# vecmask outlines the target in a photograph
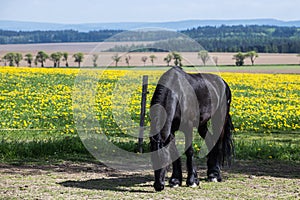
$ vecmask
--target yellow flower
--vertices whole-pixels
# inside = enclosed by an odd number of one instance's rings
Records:
[[[84,108],[78,107],[78,104],[73,107],[72,96],[75,89],[74,84],[76,77],[80,71],[76,69],[19,68],[1,67],[0,73],[1,77],[0,82],[0,113],[1,129],[15,128],[24,129],[28,127],[35,129],[53,129],[62,130],[66,132],[75,133],[75,126],[73,116],[73,110],[81,110],[94,111],[96,115],[94,119],[90,119],[90,112],[85,112],[80,115],[80,119],[85,120],[94,120],[99,121],[107,133],[111,134],[115,130],[125,133],[129,133],[128,129],[139,123],[140,104],[141,94],[141,77],[146,74],[149,76],[149,94],[147,98],[147,110],[145,123],[149,125],[149,115],[150,101],[160,75],[165,71],[158,71],[143,70],[139,71],[129,70],[87,70],[83,72],[86,77],[87,85],[93,80],[97,80],[95,91],[93,98],[89,98]],[[274,131],[298,131],[300,128],[300,111],[299,107],[300,103],[300,82],[299,75],[287,74],[258,74],[236,73],[221,73],[222,78],[228,83],[232,91],[231,115],[236,131],[263,132],[267,133]],[[132,122],[128,128],[128,121]]]

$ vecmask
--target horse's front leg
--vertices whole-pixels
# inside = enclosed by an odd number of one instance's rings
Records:
[[[158,136],[153,136],[155,137],[150,137],[151,149],[151,158],[154,171],[155,180],[154,185],[155,190],[157,191],[161,191],[164,189],[165,183],[166,166],[167,156],[166,148],[163,148],[163,145],[161,141]]]
[[[188,175],[187,180],[186,182],[187,186],[196,187],[198,184],[199,186],[199,179],[198,179],[196,170],[193,163],[193,157],[194,151],[192,145],[193,136],[192,134],[192,130],[187,133],[189,134],[186,134],[186,142],[185,140],[186,146],[186,152],[185,152],[187,159],[187,169]]]
[[[177,187],[182,185],[182,172],[181,163],[181,159],[179,156],[179,158],[175,160],[172,164],[172,166],[173,170],[172,175],[169,181],[170,188],[171,187]]]
[[[162,168],[154,171],[155,177],[154,187],[156,191],[160,191],[164,190],[165,182],[165,177],[166,169],[164,168]]]
[[[172,168],[173,170],[172,175],[169,181],[169,185],[172,187],[182,186],[182,173],[181,160],[177,147],[176,148],[175,138],[174,138],[170,141],[170,145],[169,147],[170,151],[170,155],[173,162],[172,163]],[[174,136],[174,133],[172,133],[172,136]]]

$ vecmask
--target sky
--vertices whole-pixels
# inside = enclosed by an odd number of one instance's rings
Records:
[[[32,21],[37,22],[71,23],[76,24],[85,23],[108,22],[155,22],[176,21],[194,19],[206,20],[211,19],[251,19],[272,18],[285,21],[300,20],[299,7],[300,9],[300,0],[208,0],[207,1],[201,0],[85,0],[24,0],[0,0],[0,20]]]

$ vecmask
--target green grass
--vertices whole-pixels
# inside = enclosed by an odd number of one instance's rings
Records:
[[[0,131],[0,161],[3,162],[41,160],[42,161],[51,159],[72,160],[89,158],[93,159],[82,143],[78,135],[74,134],[67,135],[56,132],[42,132],[10,131]],[[300,150],[299,146],[300,140],[299,133],[288,134],[286,133],[259,133],[241,132],[234,134],[235,154],[235,158],[239,160],[244,159],[252,160],[259,159],[271,160],[292,161],[300,161]],[[111,141],[120,148],[136,153],[138,148],[137,139],[125,137],[112,137]],[[143,146],[144,152],[149,152],[149,141],[146,137]],[[195,143],[200,147],[204,140],[198,138],[195,139]],[[198,150],[195,148],[197,157]]]
[[[73,159],[75,156],[80,154],[85,155],[89,155],[88,151],[85,148],[80,139],[77,135],[62,135],[56,132],[44,132],[16,131],[0,131],[0,161],[4,162],[19,161],[41,160],[56,159],[64,159],[68,160],[69,158]]]
[[[299,149],[300,140],[299,133],[290,134],[282,132],[283,133],[252,133],[242,132],[234,136],[235,142],[235,147],[236,155],[237,159],[258,159],[281,160],[300,161],[300,147]]]

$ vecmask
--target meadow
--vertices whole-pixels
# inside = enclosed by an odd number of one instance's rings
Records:
[[[78,135],[82,128],[88,133],[105,134],[115,145],[128,151],[136,152],[137,148],[137,133],[140,111],[141,79],[146,73],[149,77],[149,93],[147,100],[146,125],[149,126],[149,103],[157,81],[163,70],[138,69],[118,70],[114,69],[102,70],[94,70],[34,68],[21,68],[1,67],[0,72],[0,170],[1,177],[0,188],[0,198],[11,199],[131,199],[135,197],[142,199],[203,199],[222,199],[226,198],[249,199],[275,198],[280,199],[296,199],[300,197],[299,167],[300,155],[299,107],[300,83],[299,74],[272,74],[228,72],[219,73],[230,85],[233,95],[231,111],[234,127],[235,160],[231,169],[226,167],[222,169],[224,183],[210,183],[205,181],[206,171],[205,160],[198,157],[203,142],[195,132],[196,162],[201,184],[195,188],[184,187],[174,188],[167,187],[162,193],[155,193],[153,187],[153,173],[151,169],[140,172],[115,170],[96,160],[86,149]],[[75,125],[76,120],[97,122],[98,126],[79,127]],[[79,104],[74,97],[79,94],[88,94],[86,103]],[[144,139],[144,150],[149,151],[148,138]],[[92,92],[82,86],[92,86]]]
[[[92,70],[66,69],[18,68],[2,67],[0,71],[0,134],[0,160],[43,158],[59,156],[63,158],[78,154],[88,154],[79,139],[74,121],[78,106],[88,106],[80,109],[96,114],[89,116],[81,113],[78,120],[84,120],[88,118],[99,122],[100,126],[90,126],[85,129],[106,134],[110,140],[120,147],[134,152],[137,147],[137,139],[140,109],[141,87],[141,79],[146,73],[149,77],[149,93],[147,101],[146,126],[149,126],[149,106],[151,97],[158,79],[164,71],[158,70]],[[236,149],[236,159],[267,159],[300,161],[300,150],[299,146],[300,112],[299,106],[300,84],[299,74],[257,74],[220,72],[221,77],[226,80],[231,88],[233,97],[232,102],[231,113],[235,128],[234,137]],[[88,82],[92,79],[96,79],[95,89],[96,93],[88,104],[72,105],[72,94],[74,97],[74,83],[79,80]],[[199,153],[202,140],[198,138],[194,144],[195,150]],[[148,139],[145,135],[144,148],[148,151]]]

